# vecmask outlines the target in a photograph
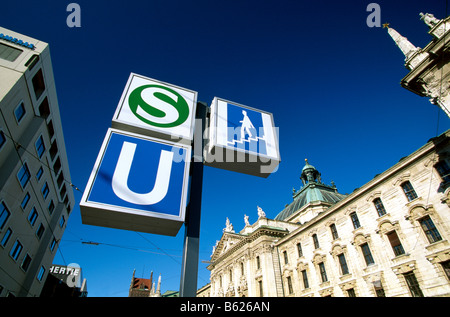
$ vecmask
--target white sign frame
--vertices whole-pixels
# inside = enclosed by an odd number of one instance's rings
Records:
[[[262,177],[267,177],[277,169],[281,160],[280,156],[279,147],[278,129],[275,127],[272,113],[250,107],[218,97],[214,97],[211,106],[211,111],[208,135],[208,144],[205,148],[205,165]],[[227,139],[229,131],[226,131],[228,124],[226,110],[227,104],[261,114],[264,127],[264,132],[268,139],[267,155],[231,146],[227,144]]]
[[[128,230],[172,236],[176,236],[178,232],[185,220],[187,197],[189,186],[189,179],[191,155],[191,146],[154,138],[117,129],[109,128],[107,132],[87,184],[80,203],[80,208],[82,219],[82,223],[92,225]],[[90,195],[101,164],[111,137],[113,133],[167,145],[186,150],[184,172],[179,214],[174,215],[142,210],[92,201],[88,200]]]
[[[197,104],[197,92],[161,81],[133,73],[131,73],[114,114],[112,121],[112,127],[157,138],[190,144],[193,139],[193,133],[195,126],[195,116]],[[130,108],[129,99],[134,90],[145,85],[161,86],[165,89],[173,91],[184,99],[189,109],[189,113],[187,119],[179,125],[174,127],[158,127],[147,123],[138,118],[134,111]],[[155,95],[158,91],[152,93],[150,89],[158,89],[156,88],[149,88],[143,90],[140,96],[144,99],[143,94],[149,101],[149,98],[158,103],[161,107],[159,112],[165,112],[165,116],[155,120],[169,120],[178,114],[180,118],[180,112],[172,107],[166,102],[161,102]],[[150,116],[138,105],[136,112],[140,111],[141,115]],[[174,99],[179,98],[177,95],[166,92]]]

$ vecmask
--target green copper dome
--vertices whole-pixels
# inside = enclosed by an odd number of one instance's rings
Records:
[[[275,220],[285,220],[304,206],[313,202],[323,202],[333,205],[342,199],[347,196],[339,193],[338,193],[336,188],[332,182],[332,187],[321,182],[321,175],[314,166],[310,165],[306,159],[305,161],[305,165],[302,170],[300,178],[302,180],[304,187],[300,190],[293,193],[293,202],[286,206],[275,218]]]

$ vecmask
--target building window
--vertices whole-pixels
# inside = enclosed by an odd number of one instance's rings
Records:
[[[25,188],[26,184],[27,185],[31,175],[29,169],[27,165],[27,163],[24,163],[19,171],[17,175],[17,177],[20,183],[22,188]]]
[[[23,245],[19,242],[21,241],[17,240],[16,241],[12,248],[10,252],[10,255],[14,261],[18,261],[17,260],[23,248]]]
[[[442,240],[442,238],[434,224],[432,220],[429,216],[426,216],[418,220],[423,230],[426,235],[429,242],[429,243],[433,243]]]
[[[446,183],[450,181],[450,169],[446,161],[439,161],[438,163],[434,165],[438,173],[442,179],[444,183]]]
[[[30,200],[30,194],[27,192],[24,198],[21,203],[21,208],[24,210],[28,204],[28,203]]]
[[[43,167],[41,166],[36,174],[36,177],[38,181],[40,180],[44,172]]]
[[[259,282],[258,280],[259,295],[261,298],[263,295],[263,287],[262,280],[260,280]]]
[[[322,262],[318,264],[320,273],[321,279],[323,283],[328,281],[326,272],[324,263]]]
[[[395,256],[397,256],[405,254],[405,252],[397,234],[395,230],[394,231],[387,233],[387,236],[393,249]]]
[[[385,292],[382,285],[380,280],[377,281],[373,283],[375,291],[377,297],[386,297]]]
[[[3,131],[1,129],[0,132],[0,151],[1,149],[4,145],[6,142],[6,137]]]
[[[367,266],[368,266],[375,263],[374,262],[368,243],[365,243],[361,245],[362,252]]]
[[[14,62],[17,58],[23,51],[14,47],[0,43],[0,58],[6,60],[10,62]]]
[[[57,244],[57,241],[54,237],[50,245],[50,249],[52,253],[53,252]],[[232,272],[230,269],[230,281],[232,281]]]
[[[36,151],[38,155],[38,156],[40,159],[45,151],[45,144],[42,135],[40,135],[35,144]]]
[[[49,104],[47,95],[43,100],[39,106],[39,112],[40,116],[46,120],[50,115],[51,113]],[[53,134],[53,126],[50,120],[49,123],[47,125],[49,131],[50,139],[52,138]],[[48,126],[51,125],[51,127]]]
[[[45,90],[45,85],[42,69],[39,69],[39,70],[35,75],[32,80],[32,82],[35,94],[36,100],[38,100]]]
[[[3,237],[0,244],[1,244],[2,247],[6,247],[7,244],[12,234],[12,229],[10,228],[8,228]]]
[[[38,281],[42,281],[45,273],[45,269],[44,266],[41,266],[41,267],[38,273],[37,277]]]
[[[36,231],[36,235],[40,241],[40,238],[41,240],[43,234],[45,230],[45,228],[43,224],[41,223]]]
[[[33,207],[30,212],[28,218],[28,220],[32,227],[34,226],[38,217],[38,213],[35,207]]]
[[[304,256],[303,255],[301,244],[302,243],[297,243],[297,249],[299,258],[300,257]]]
[[[289,263],[288,258],[288,256],[287,251],[283,251],[284,263],[287,264]]]
[[[4,227],[11,214],[6,205],[3,201],[0,205],[0,231]]]
[[[317,234],[313,234],[312,236],[314,244],[315,249],[321,248],[320,247],[318,239]]]
[[[348,297],[356,297],[356,294],[354,289],[352,288],[350,289],[348,289],[347,292]]]
[[[382,202],[380,198],[375,198],[373,202],[377,211],[379,217],[380,217],[386,214],[386,211]]]
[[[338,239],[339,237],[336,226],[335,224],[331,224],[330,227],[330,228],[332,235],[333,240]]]
[[[21,265],[22,269],[26,272],[28,269],[32,259],[31,258],[29,254],[26,254],[26,255],[23,260]]]
[[[450,280],[450,260],[446,261],[441,263],[441,264],[448,279]]]
[[[14,113],[17,123],[20,123],[21,121],[24,117],[26,113],[26,110],[23,102],[22,102],[15,108]]]
[[[417,198],[418,197],[414,189],[409,181],[407,181],[403,183],[402,182],[401,186],[409,202]]]
[[[345,257],[345,255],[343,253],[338,255],[339,264],[340,264],[342,276],[343,275],[349,274],[349,272],[347,264]]]
[[[39,60],[39,55],[37,54],[33,54],[28,60],[25,64],[25,67],[29,67],[27,68],[31,71],[37,63]]]
[[[260,266],[260,259],[258,255],[256,258],[256,263],[257,269],[258,269],[262,268]]]
[[[353,212],[350,214],[350,218],[351,218],[354,229],[356,229],[360,227],[361,227],[358,217],[356,213],[357,212]]]
[[[418,282],[413,272],[408,272],[410,273],[403,274],[407,283],[408,289],[409,287],[410,292],[413,297],[422,297],[424,296],[421,290]]]
[[[288,293],[291,294],[293,293],[292,281],[290,276],[289,275],[286,279],[287,281]]]
[[[49,149],[49,153],[52,161],[54,161],[56,156],[58,153],[58,148],[56,140],[54,140],[51,145]],[[54,167],[55,175],[58,174],[60,166],[60,163],[56,164],[56,162],[55,161]]]
[[[53,212],[55,208],[55,204],[54,204],[53,200],[50,200],[49,204],[48,205],[48,210],[50,215],[52,215]]]
[[[60,220],[59,225],[62,228],[63,227],[65,223],[65,219],[64,215],[62,215]],[[245,274],[244,273],[244,267],[242,262],[241,264],[241,275]]]
[[[303,270],[302,272],[301,270],[303,282],[304,288],[305,289],[309,288],[309,283],[306,270]]]
[[[48,196],[50,190],[48,185],[47,182],[45,183],[44,184],[41,190],[42,195],[45,200]]]

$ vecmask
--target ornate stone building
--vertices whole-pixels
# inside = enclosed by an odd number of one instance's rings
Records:
[[[214,247],[208,268],[211,272],[211,284],[208,290],[210,296],[385,296],[450,296],[450,130],[438,137],[432,139],[422,147],[350,194],[345,196],[337,192],[336,186],[323,184],[318,170],[307,162],[301,173],[302,189],[293,192],[293,201],[282,210],[273,220],[267,218],[263,210],[258,207],[258,220],[252,225],[244,215],[245,227],[237,233],[228,219],[221,238]]]
[[[450,88],[449,81],[450,77],[449,60],[450,17],[440,20],[435,18],[433,14],[425,13],[427,14],[420,13],[421,19],[428,27],[432,39],[428,45],[422,49],[415,46],[393,29],[388,27],[388,23],[383,25],[388,28],[389,34],[405,56],[405,67],[411,71],[401,80],[401,86],[421,96],[428,97],[431,103],[440,107],[450,117]]]

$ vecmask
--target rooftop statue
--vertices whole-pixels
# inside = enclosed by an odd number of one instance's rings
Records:
[[[431,28],[432,28],[437,25],[440,21],[439,19],[435,18],[433,14],[428,13],[424,14],[422,12],[419,14],[421,17],[420,19],[424,21],[425,24]]]

